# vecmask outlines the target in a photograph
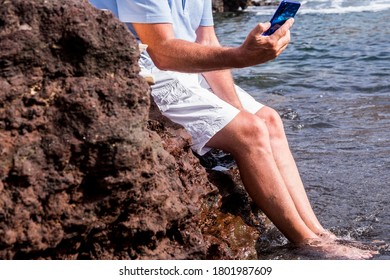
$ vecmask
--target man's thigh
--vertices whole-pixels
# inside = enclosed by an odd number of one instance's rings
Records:
[[[235,118],[240,111],[236,108],[218,97],[213,93],[201,74],[188,74],[165,71],[155,72],[156,83],[152,88],[152,95],[161,112],[172,121],[181,125],[189,132],[192,137],[192,148],[197,154],[203,155],[211,149],[205,146],[213,136]],[[244,107],[250,112],[254,114],[261,109],[263,105],[254,100],[251,96],[237,86],[237,93]]]

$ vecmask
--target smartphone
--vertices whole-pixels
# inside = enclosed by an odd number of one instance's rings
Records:
[[[283,0],[279,5],[271,20],[271,27],[261,35],[267,36],[271,35],[281,26],[289,19],[294,17],[301,5],[299,2],[290,1],[286,0]]]

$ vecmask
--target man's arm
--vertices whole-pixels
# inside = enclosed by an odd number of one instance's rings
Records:
[[[245,67],[260,64],[275,58],[286,48],[290,40],[290,35],[289,30],[294,20],[290,19],[271,36],[262,36],[261,34],[270,27],[269,23],[264,24],[260,23],[251,31],[240,47],[226,47],[211,45],[205,45],[177,39],[174,36],[172,25],[168,23],[150,24],[133,23],[134,28],[142,42],[148,45],[148,52],[158,68],[165,70],[170,70],[191,73],[198,73],[210,71]]]

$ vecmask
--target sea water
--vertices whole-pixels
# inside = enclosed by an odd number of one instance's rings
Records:
[[[390,0],[367,1],[361,0],[342,1],[312,0],[302,2],[302,6],[295,18],[295,23],[291,31],[291,44],[277,59],[265,64],[233,71],[236,82],[260,101],[278,110],[283,117],[289,142],[314,209],[323,225],[342,238],[377,246],[381,253],[375,259],[390,259],[389,245],[390,241]],[[238,46],[257,23],[269,21],[276,7],[250,7],[245,12],[230,16],[216,16],[216,33],[223,45]],[[270,253],[268,258],[296,258],[278,247],[287,243],[285,239],[271,235],[267,237]]]

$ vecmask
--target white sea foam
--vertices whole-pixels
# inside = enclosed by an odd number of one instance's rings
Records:
[[[308,0],[306,1],[301,1],[302,6],[298,13],[301,14],[343,14],[348,13],[371,12],[376,12],[390,9],[390,0],[353,1],[343,0]],[[275,7],[249,7],[248,10],[250,12],[254,12],[258,15],[271,15],[275,12]]]
[[[299,13],[304,14],[342,14],[349,13],[370,12],[376,12],[390,9],[390,4],[371,4],[373,5],[363,6],[333,6],[326,8],[322,8],[318,9],[314,8],[306,8],[303,6]]]

